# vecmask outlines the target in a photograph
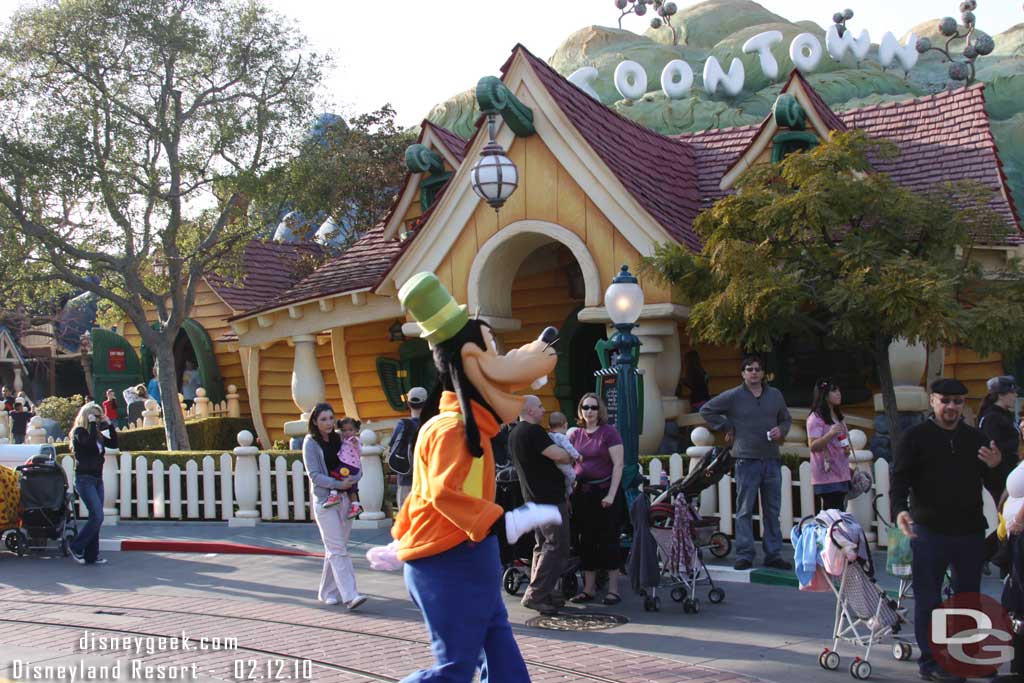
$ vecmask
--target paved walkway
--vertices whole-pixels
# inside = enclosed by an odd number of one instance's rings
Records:
[[[156,669],[145,672],[140,667],[160,665],[165,676],[177,671],[196,681],[271,679],[286,680],[306,673],[314,681],[395,681],[431,659],[419,613],[409,600],[399,574],[368,571],[363,551],[388,539],[386,530],[354,532],[353,549],[360,590],[372,599],[356,613],[317,604],[313,596],[323,562],[317,557],[202,553],[110,552],[108,565],[83,567],[52,554],[22,558],[0,551],[0,681],[17,678],[14,663],[122,665],[122,680],[155,680]],[[665,598],[661,613],[643,612],[641,601],[624,589],[622,605],[588,609],[625,616],[628,623],[606,631],[558,632],[525,626],[534,613],[523,609],[514,596],[505,596],[514,630],[535,681],[665,682],[770,681],[801,683],[849,680],[846,667],[854,652],[843,648],[843,667],[831,674],[819,669],[816,657],[829,638],[835,601],[830,594],[803,594],[788,586],[724,583],[725,603],[705,606],[699,615],[684,614],[680,606]],[[306,524],[264,525],[255,529],[228,529],[222,524],[125,524],[104,530],[105,540],[141,538],[199,541],[221,540],[308,552],[320,551],[315,527]],[[102,636],[175,637],[237,639],[237,650],[163,650],[117,657],[80,642],[85,631]],[[872,655],[873,681],[903,681],[915,678],[914,664],[895,662],[884,647]],[[71,681],[68,671],[64,675],[33,680]],[[132,659],[138,670],[131,676]]]

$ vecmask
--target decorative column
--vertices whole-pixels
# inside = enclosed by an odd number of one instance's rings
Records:
[[[259,513],[256,508],[258,489],[258,476],[257,457],[259,453],[259,449],[253,445],[254,435],[246,429],[237,434],[238,447],[234,449],[235,460],[234,473],[234,490],[237,506],[234,516],[228,520],[228,527],[255,527],[259,520]]]
[[[284,433],[291,438],[301,438],[307,433],[310,414],[317,403],[325,401],[325,384],[316,356],[316,339],[314,335],[300,335],[292,338],[295,352],[291,386],[293,401],[301,412],[300,420],[284,422]]]
[[[694,445],[687,448],[686,454],[689,459],[688,472],[692,471],[697,464],[714,446],[714,436],[706,427],[697,427],[692,430],[690,437]],[[702,491],[700,497],[700,512],[702,516],[712,515],[717,509],[717,487],[708,486]]]
[[[46,431],[43,427],[43,419],[37,415],[32,417],[29,423],[29,428],[27,429],[25,443],[28,444],[47,444]]]
[[[23,390],[22,369],[19,364],[13,367],[14,376],[13,381],[13,390],[16,397]]]
[[[236,385],[230,384],[227,388],[226,396],[228,417],[236,418],[240,417],[240,407],[239,396]]]
[[[382,460],[383,447],[378,444],[377,434],[372,429],[365,429],[360,433],[362,477],[359,483],[359,496],[363,511],[353,523],[353,528],[368,528],[372,529],[389,527],[392,522],[382,510],[384,495],[384,478]]]
[[[159,403],[154,399],[151,398],[146,400],[144,404],[146,409],[142,413],[142,427],[157,427],[161,426],[161,418],[162,410]],[[129,425],[129,427],[135,427],[135,425]]]
[[[665,435],[665,424],[667,420],[675,420],[682,412],[684,402],[674,395],[679,380],[681,363],[677,320],[664,318],[652,319],[641,316],[634,331],[641,341],[638,366],[644,376],[643,411],[643,421],[640,439],[640,454],[656,453]]]
[[[874,491],[873,489],[848,502],[847,511],[855,516],[862,528],[871,547],[877,547],[877,534],[873,525],[875,517],[873,505]],[[857,469],[865,472],[874,479],[873,464],[874,456],[870,450],[864,450],[867,443],[867,436],[862,430],[852,429],[849,434],[849,438],[853,452],[851,462]]]
[[[102,475],[104,490],[103,510],[104,516],[103,526],[117,526],[119,519],[119,510],[117,503],[119,492],[119,477],[117,469],[120,456],[120,449],[107,447],[105,451]]]
[[[888,353],[892,374],[897,407],[900,416],[901,428],[905,430],[922,420],[922,414],[929,409],[928,393],[921,383],[928,365],[928,350],[923,344],[908,345],[905,339],[898,339],[889,345]],[[870,449],[876,457],[891,461],[892,445],[889,438],[889,424],[884,412],[882,394],[874,394],[875,422],[875,433],[870,442]]]
[[[6,444],[10,443],[10,432],[8,424],[8,415],[6,411],[0,409],[0,445]]]
[[[207,396],[207,390],[201,387],[196,389],[196,397],[194,400],[194,409],[197,418],[201,419],[210,417],[211,413],[211,401]]]

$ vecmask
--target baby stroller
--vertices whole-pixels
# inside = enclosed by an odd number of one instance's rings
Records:
[[[731,550],[731,542],[727,535],[720,531],[719,520],[715,518],[701,519],[695,502],[703,490],[718,483],[728,472],[732,464],[731,449],[714,448],[703,456],[685,477],[662,491],[657,487],[650,487],[648,491],[657,493],[648,516],[649,530],[657,545],[657,553],[661,569],[658,585],[649,587],[645,591],[644,609],[648,611],[659,611],[660,599],[657,594],[658,588],[668,588],[672,599],[683,604],[684,613],[700,612],[701,602],[696,596],[697,585],[706,581],[711,586],[707,598],[714,604],[722,602],[726,596],[724,590],[716,586],[704,561],[704,550],[716,557],[725,558]],[[676,527],[681,523],[687,528],[681,534]]]
[[[817,533],[823,547],[823,563],[817,567],[818,574],[824,576],[836,599],[836,605],[831,648],[826,647],[819,656],[819,666],[832,672],[840,667],[841,659],[838,650],[840,642],[848,643],[857,648],[864,648],[863,656],[855,656],[849,667],[851,676],[860,680],[867,680],[871,674],[870,656],[873,646],[887,640],[893,641],[892,653],[900,661],[910,660],[913,651],[911,642],[899,634],[909,623],[896,600],[890,599],[874,580],[874,567],[870,552],[859,552],[868,545],[863,531],[850,515],[832,510],[800,520],[799,533]],[[827,552],[831,559],[824,560]]]
[[[46,550],[49,540],[56,540],[64,557],[69,555],[69,544],[77,532],[77,516],[74,505],[74,495],[63,469],[52,455],[41,455],[33,458],[31,462],[17,467],[22,509],[20,526],[5,538],[7,548],[22,557],[30,550]]]
[[[530,582],[530,570],[535,542],[534,534],[528,532],[514,544],[510,544],[499,534],[500,559],[504,568],[502,583],[504,590],[511,595],[517,595],[522,586]],[[496,502],[506,511],[510,511],[524,504],[517,471],[512,465],[496,469]],[[570,557],[566,570],[559,581],[562,594],[567,598],[576,594],[579,586],[579,579],[577,575],[579,564],[578,557]]]

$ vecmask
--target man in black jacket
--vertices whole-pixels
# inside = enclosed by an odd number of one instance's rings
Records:
[[[947,567],[952,566],[953,593],[976,593],[980,591],[982,568],[986,554],[984,533],[987,526],[982,507],[982,485],[991,490],[998,490],[1001,455],[997,445],[978,430],[961,421],[967,388],[956,379],[938,379],[931,385],[930,403],[933,413],[931,418],[907,430],[896,446],[892,486],[892,510],[899,528],[911,539],[913,583],[915,598],[915,634],[922,654],[919,660],[920,677],[926,680],[948,682],[964,680],[940,667],[933,657],[929,645],[930,613],[941,604],[941,586]]]
[[[1005,479],[1018,463],[1018,455],[1020,436],[1018,425],[1014,413],[1018,392],[1018,387],[1013,376],[998,376],[988,379],[987,384],[988,393],[979,412],[978,427],[989,440],[995,441],[1002,455],[1002,460],[999,469],[1002,480],[999,494],[1005,486]]]

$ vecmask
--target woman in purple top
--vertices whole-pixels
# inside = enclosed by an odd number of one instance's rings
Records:
[[[569,439],[583,458],[575,465],[576,487],[571,499],[572,513],[584,577],[583,590],[570,600],[576,604],[593,601],[596,594],[596,572],[601,569],[608,570],[609,584],[603,603],[607,605],[617,604],[621,600],[618,590],[618,581],[621,558],[619,543],[619,530],[625,503],[620,488],[623,469],[623,451],[622,440],[615,427],[607,423],[607,409],[596,393],[586,393],[578,404],[578,427]]]
[[[840,406],[842,399],[840,388],[829,378],[818,380],[814,388],[811,410],[806,423],[809,447],[811,451],[811,477],[817,509],[834,509],[845,510],[845,500],[850,488],[851,473],[848,454],[849,446],[849,435]]]

